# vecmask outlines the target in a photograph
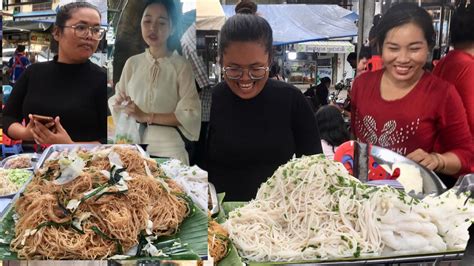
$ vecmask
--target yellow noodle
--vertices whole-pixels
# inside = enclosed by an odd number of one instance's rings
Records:
[[[209,214],[208,231],[208,244],[210,256],[214,258],[214,262],[216,263],[223,259],[227,254],[228,246],[229,242],[228,238],[228,234],[222,226],[215,221],[211,219]]]
[[[153,221],[153,232],[159,235],[169,235],[175,232],[182,221],[189,213],[189,209],[184,199],[179,195],[184,192],[174,181],[167,179],[166,183],[168,187],[164,186],[164,181],[157,180],[163,176],[163,172],[155,161],[142,157],[139,152],[130,148],[114,147],[111,149],[119,155],[124,167],[132,179],[126,182],[129,191],[112,194],[96,195],[84,200],[84,194],[100,187],[106,187],[108,183],[108,177],[99,170],[110,170],[111,166],[108,157],[98,156],[93,160],[87,159],[85,167],[82,174],[70,182],[63,185],[58,185],[52,182],[61,175],[61,171],[58,159],[47,161],[42,169],[38,170],[22,196],[18,200],[15,205],[15,210],[19,217],[15,227],[15,236],[10,245],[12,251],[17,252],[20,259],[104,259],[117,253],[117,243],[126,251],[138,243],[138,235],[147,228],[148,220]],[[71,226],[73,217],[77,218],[87,214],[89,218],[82,222],[82,234]],[[65,208],[71,200],[82,200],[81,203],[74,212]],[[92,154],[85,151],[76,152],[82,158],[93,158]],[[109,238],[104,238],[93,230],[95,226]],[[117,187],[108,187],[106,192],[118,192]],[[44,222],[49,225],[40,227]],[[151,172],[152,176],[147,175]]]

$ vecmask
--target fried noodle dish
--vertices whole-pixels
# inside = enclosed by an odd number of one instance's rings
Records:
[[[214,259],[215,263],[219,262],[222,259],[227,256],[229,249],[229,240],[227,231],[218,223],[212,219],[210,213],[208,216],[208,244],[210,256]]]
[[[114,146],[110,147],[99,147],[89,151],[78,149],[53,153],[36,174],[14,206],[18,220],[15,226],[15,237],[10,245],[12,251],[17,252],[20,259],[102,259],[118,254],[122,254],[139,243],[139,236],[145,235],[156,237],[174,234],[183,220],[190,213],[190,206],[181,188],[172,180],[165,177],[162,171],[154,160],[144,157],[133,147]]]

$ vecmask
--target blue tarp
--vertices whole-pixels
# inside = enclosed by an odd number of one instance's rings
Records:
[[[348,19],[354,22],[358,20],[359,18],[358,14],[354,12],[352,12],[348,14],[343,17],[344,18]]]
[[[295,4],[277,4],[265,5],[259,4],[257,12],[268,21],[273,30],[274,45],[278,45],[329,39],[334,38],[357,36],[357,28],[354,23],[354,19],[358,15],[353,12],[336,5],[317,5]],[[235,14],[235,5],[223,5],[225,16],[229,17]]]

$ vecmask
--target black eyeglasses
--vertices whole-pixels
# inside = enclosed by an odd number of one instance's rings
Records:
[[[99,26],[89,26],[85,24],[78,24],[76,25],[67,26],[65,25],[61,27],[66,28],[70,28],[74,29],[74,33],[76,37],[85,38],[89,33],[90,31],[92,39],[97,40],[101,40],[104,36],[106,31],[107,30]]]
[[[255,67],[251,68],[231,67],[223,67],[223,71],[226,77],[230,79],[236,80],[242,78],[245,69],[246,70],[247,70],[251,79],[253,80],[257,80],[261,79],[265,77],[266,73],[269,69],[269,67]]]

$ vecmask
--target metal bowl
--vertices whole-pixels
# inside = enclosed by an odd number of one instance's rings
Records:
[[[21,157],[29,157],[30,161],[30,165],[29,167],[21,168],[15,168],[18,169],[22,169],[33,170],[40,156],[36,153],[24,153],[22,154],[13,155],[8,157],[7,157],[0,162],[0,167],[7,169],[15,169],[9,167],[9,164],[11,161]]]
[[[6,172],[16,170],[20,170],[25,172],[26,174],[28,171],[29,175],[29,178],[20,186],[19,190],[9,194],[6,194],[0,195],[0,199],[7,198],[13,198],[20,190],[21,192],[26,183],[29,183],[29,181],[31,178],[33,174],[33,170],[29,169],[1,169],[1,171],[5,171]]]
[[[407,158],[399,154],[387,149],[380,147],[376,146],[372,146],[371,150],[371,154],[376,162],[380,164],[386,164],[390,166],[395,163],[404,163],[412,165],[419,169],[421,176],[423,180],[423,194],[431,194],[433,193],[437,195],[442,194],[447,188],[438,176],[434,172]]]

